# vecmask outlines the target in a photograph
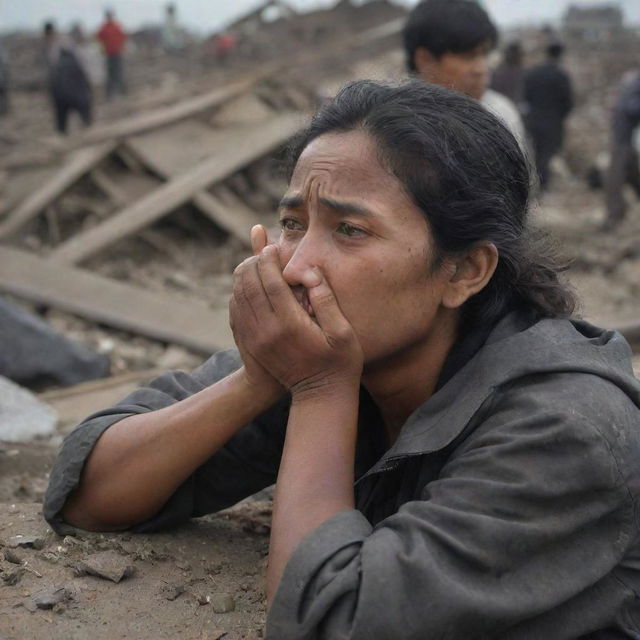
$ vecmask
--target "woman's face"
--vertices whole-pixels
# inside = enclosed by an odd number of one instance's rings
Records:
[[[285,278],[303,307],[309,308],[305,290],[300,280],[306,270],[317,267],[324,273],[336,296],[342,312],[352,325],[362,345],[366,363],[370,366],[427,346],[433,336],[441,308],[441,295],[452,273],[445,265],[433,271],[434,244],[423,214],[412,202],[398,179],[382,167],[377,158],[375,144],[369,135],[361,131],[326,134],[312,141],[299,158],[288,190],[280,206],[281,235],[278,243]]]

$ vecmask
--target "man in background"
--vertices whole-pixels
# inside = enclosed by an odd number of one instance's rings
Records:
[[[69,115],[73,112],[77,112],[86,127],[92,122],[92,98],[90,82],[87,72],[72,40],[60,35],[52,22],[46,22],[43,29],[44,51],[47,68],[49,90],[54,111],[55,123],[57,131],[62,134],[67,134]]]
[[[123,52],[127,37],[121,26],[115,19],[114,12],[108,9],[105,13],[105,21],[97,33],[97,37],[103,45],[106,63],[106,96],[109,101],[116,93],[125,94],[125,87],[123,63]]]
[[[550,161],[562,149],[564,137],[564,123],[573,106],[573,98],[571,82],[568,73],[559,65],[565,48],[558,42],[549,44],[546,51],[547,58],[545,62],[530,69],[525,73],[524,84],[525,122],[532,144],[540,182],[540,188],[543,192],[548,189],[550,176]]]
[[[518,110],[508,98],[488,88],[489,78],[488,56],[497,44],[498,36],[497,30],[484,9],[477,3],[471,0],[423,0],[410,13],[403,31],[407,67],[409,72],[428,82],[450,88],[478,100],[510,129],[523,148],[526,144],[524,128]]]
[[[522,104],[524,89],[524,79],[523,56],[522,48],[519,42],[513,41],[504,48],[501,62],[495,69],[491,77],[490,88],[507,97],[518,107]]]
[[[626,183],[630,185],[640,200],[640,172],[638,152],[634,144],[634,137],[640,127],[640,69],[626,73],[623,78],[621,89],[616,100],[613,110],[611,140],[611,158],[605,182],[605,192],[607,215],[603,229],[608,231],[616,227],[624,218],[627,206],[624,196],[624,187]]]

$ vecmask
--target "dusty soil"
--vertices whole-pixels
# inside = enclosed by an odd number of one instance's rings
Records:
[[[0,578],[0,636],[4,640],[61,639],[95,640],[167,638],[182,638],[190,640],[253,639],[263,637],[265,610],[262,586],[263,568],[268,545],[268,519],[271,505],[267,502],[248,503],[217,515],[194,521],[173,532],[150,535],[80,533],[75,537],[59,537],[44,524],[38,503],[0,503]],[[122,564],[133,569],[133,574],[117,582],[84,573],[79,567],[96,553],[111,552],[106,561],[111,568]],[[15,536],[36,537],[35,548],[12,547],[16,542]],[[60,603],[42,602],[43,598],[57,593]]]

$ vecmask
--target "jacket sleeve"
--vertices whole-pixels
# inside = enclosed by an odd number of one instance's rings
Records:
[[[151,531],[175,525],[188,519],[225,508],[275,482],[286,426],[287,406],[283,401],[238,432],[226,445],[199,468],[178,488],[158,514],[148,521],[134,526],[133,531]],[[78,485],[84,464],[100,436],[113,424],[129,416],[158,410],[191,396],[225,377],[242,364],[236,350],[217,353],[191,374],[177,371],[164,374],[154,380],[146,387],[138,389],[114,407],[89,416],[67,436],[52,469],[43,507],[43,515],[55,531],[65,534],[75,530],[63,521],[60,513],[68,496]]]
[[[436,480],[423,487],[422,499],[405,503],[397,512],[374,527],[356,510],[339,513],[307,536],[290,557],[269,613],[266,637],[272,640],[398,639],[400,628],[404,639],[485,637],[533,618],[574,597],[606,575],[618,563],[630,539],[634,506],[624,481],[624,464],[613,455],[611,443],[599,427],[612,421],[599,402],[591,405],[585,389],[559,384],[530,383],[498,394],[473,433],[455,450]],[[613,402],[629,400],[617,397],[611,386]]]

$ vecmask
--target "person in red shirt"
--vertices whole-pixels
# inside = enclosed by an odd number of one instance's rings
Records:
[[[103,46],[106,62],[106,97],[110,100],[116,93],[125,94],[125,87],[122,56],[127,36],[124,32],[121,26],[115,19],[114,12],[108,9],[105,13],[105,21],[97,33],[97,37]]]

